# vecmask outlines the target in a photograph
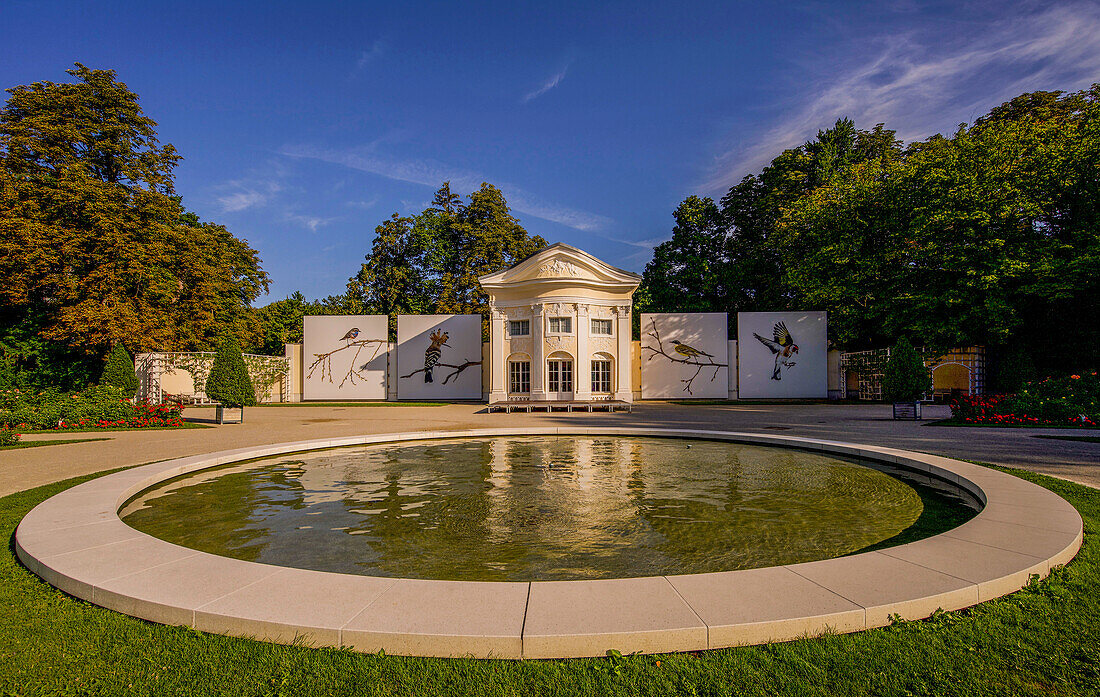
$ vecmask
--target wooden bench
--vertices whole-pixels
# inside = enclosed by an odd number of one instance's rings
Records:
[[[517,411],[528,413],[536,411],[544,411],[548,413],[554,411],[562,411],[566,412],[581,411],[587,412],[602,411],[610,413],[617,411],[631,412],[632,403],[619,400],[574,401],[542,400],[536,401],[530,400],[509,400],[488,404],[488,413],[499,412],[510,413]]]

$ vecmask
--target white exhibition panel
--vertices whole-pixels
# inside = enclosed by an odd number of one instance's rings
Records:
[[[726,313],[643,313],[641,319],[641,395],[643,399],[688,399],[692,398],[727,399],[729,392],[729,345]]]
[[[827,340],[827,312],[742,312],[737,315],[738,339],[738,397],[743,398],[824,398],[828,396]]]
[[[388,321],[386,315],[335,315],[331,316],[306,316],[303,320],[303,400],[382,400],[386,399],[386,378],[388,354]]]
[[[397,399],[429,399],[438,400],[461,399],[478,400],[482,398],[482,319],[480,315],[398,315],[397,368]],[[434,366],[429,369],[428,365],[434,361]]]

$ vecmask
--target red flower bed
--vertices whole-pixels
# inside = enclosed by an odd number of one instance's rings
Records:
[[[1077,374],[1028,383],[1018,393],[986,396],[960,396],[951,401],[952,420],[964,423],[978,424],[1095,427],[1100,421],[1100,382],[1094,372],[1082,375]]]
[[[181,415],[183,407],[179,402],[152,404],[143,402],[133,403],[124,397],[118,388],[96,386],[77,393],[60,393],[45,391],[38,394],[15,390],[0,391],[0,425],[13,430],[66,430],[179,427],[184,425]]]
[[[55,430],[78,430],[90,428],[101,428],[105,429],[122,428],[147,428],[178,427],[184,425],[181,415],[183,408],[181,404],[173,403],[151,404],[143,402],[129,405],[133,413],[124,418],[109,420],[100,420],[82,419],[72,422],[60,421]]]

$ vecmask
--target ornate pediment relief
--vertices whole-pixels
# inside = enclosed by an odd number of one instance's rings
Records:
[[[576,248],[559,243],[541,250],[527,259],[508,269],[481,277],[482,287],[492,289],[545,282],[573,283],[611,289],[634,290],[640,281],[640,277],[635,274],[617,269]]]
[[[582,271],[573,262],[558,258],[542,263],[538,268],[535,275],[539,278],[559,278],[563,277],[576,278],[582,276]]]

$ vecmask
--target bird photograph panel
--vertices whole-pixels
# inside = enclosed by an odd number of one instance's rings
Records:
[[[476,399],[481,397],[481,319],[479,315],[400,315],[398,319],[398,339],[397,356],[398,366],[398,399]]]
[[[641,327],[642,393],[643,398],[725,398],[728,394],[728,360],[727,315],[723,313],[643,313]]]

